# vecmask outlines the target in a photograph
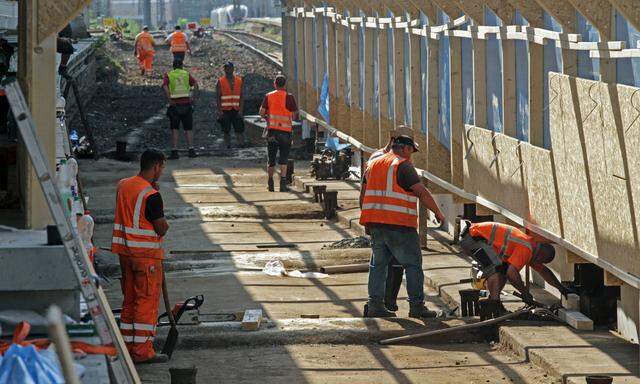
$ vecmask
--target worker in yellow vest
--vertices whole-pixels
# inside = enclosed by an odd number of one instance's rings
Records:
[[[399,135],[393,141],[390,151],[368,162],[363,178],[360,199],[361,213],[360,222],[371,236],[373,252],[369,269],[368,293],[369,298],[364,311],[366,317],[394,317],[395,313],[387,309],[384,302],[388,269],[388,265],[393,257],[401,264],[405,271],[410,308],[409,317],[420,318],[436,317],[437,313],[428,309],[425,305],[424,288],[424,274],[422,268],[422,257],[418,232],[418,200],[434,213],[437,219],[442,222],[444,217],[428,189],[425,187],[410,160],[414,151],[418,151],[419,147],[410,136]]]
[[[193,105],[198,89],[198,83],[189,72],[183,69],[183,62],[177,59],[173,64],[174,69],[164,76],[163,88],[169,100],[169,106],[167,110],[167,115],[170,121],[170,126],[172,133],[172,150],[169,158],[174,160],[179,158],[178,150],[179,130],[181,123],[185,134],[186,140],[189,147],[189,157],[196,157],[197,155],[193,146],[193,138],[192,134],[193,124]]]
[[[174,61],[179,60],[184,61],[185,56],[186,52],[192,53],[186,33],[182,31],[180,26],[176,25],[173,33],[169,34],[167,38],[165,39],[165,43],[170,44],[170,50],[173,55]]]
[[[234,75],[234,64],[228,61],[224,66],[224,71],[225,75],[219,78],[216,88],[219,116],[218,120],[222,127],[224,135],[224,141],[227,148],[231,148],[230,139],[230,135],[231,127],[233,126],[237,142],[240,147],[244,146],[244,133],[243,110],[244,101],[243,94],[243,80],[241,77]]]
[[[138,60],[142,75],[152,72],[155,52],[154,48],[155,44],[153,36],[149,32],[149,28],[144,25],[142,32],[135,37],[134,48],[134,54]]]

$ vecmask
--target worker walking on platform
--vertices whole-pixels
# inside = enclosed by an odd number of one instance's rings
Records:
[[[555,250],[553,246],[541,240],[528,235],[523,231],[515,227],[500,223],[492,222],[475,223],[465,222],[466,226],[461,232],[460,239],[460,245],[464,253],[472,257],[477,265],[474,269],[474,279],[484,285],[489,292],[489,300],[493,300],[497,308],[505,311],[500,302],[500,295],[508,280],[522,295],[524,303],[533,304],[533,297],[520,276],[520,270],[528,265],[540,274],[543,279],[566,296],[573,291],[562,284],[551,270],[544,265],[554,260]]]
[[[234,64],[228,61],[224,66],[224,71],[225,75],[219,78],[216,88],[218,109],[220,115],[218,120],[221,124],[224,135],[224,141],[227,148],[231,148],[230,130],[233,127],[238,146],[244,147],[244,133],[243,110],[244,103],[243,86],[243,78],[234,75]]]
[[[198,88],[198,83],[188,71],[184,70],[182,61],[176,60],[173,64],[173,70],[164,75],[163,88],[169,100],[169,106],[167,110],[167,115],[170,121],[170,127],[172,134],[172,150],[169,159],[179,159],[178,150],[179,130],[181,123],[185,134],[186,139],[189,149],[189,157],[196,157],[197,155],[193,146],[193,137],[192,133],[193,125],[193,106]]]
[[[286,79],[284,75],[279,75],[275,78],[274,85],[276,90],[267,94],[263,102],[259,112],[262,117],[266,119],[267,125],[268,181],[268,191],[274,191],[274,182],[273,177],[275,173],[276,156],[279,154],[278,163],[280,166],[280,191],[283,192],[289,191],[286,178],[287,170],[288,158],[292,142],[292,135],[293,121],[298,119],[298,107],[294,96],[286,92]]]
[[[119,256],[122,275],[121,285],[124,297],[120,321],[120,329],[130,354],[135,363],[144,363],[167,362],[167,356],[154,352],[153,343],[156,332],[156,323],[158,315],[158,307],[162,284],[163,238],[170,228],[164,216],[163,203],[157,182],[163,172],[165,165],[165,157],[160,151],[148,150],[141,155],[139,174],[120,181],[117,188],[116,205],[111,251]]]
[[[400,135],[394,139],[390,151],[368,162],[363,180],[360,198],[361,211],[360,222],[371,236],[373,254],[370,261],[368,286],[369,298],[365,308],[365,317],[394,317],[395,313],[388,310],[384,304],[388,267],[391,259],[395,258],[405,270],[410,308],[409,316],[416,318],[436,317],[436,312],[429,310],[424,304],[424,276],[422,268],[422,256],[418,234],[418,200],[434,213],[437,219],[442,222],[444,217],[428,189],[425,187],[410,160],[413,152],[419,150],[418,146],[410,136]]]
[[[180,26],[176,24],[174,32],[168,35],[164,42],[170,44],[170,50],[173,55],[174,61],[184,61],[186,53],[192,54],[187,35],[182,31]]]
[[[134,54],[138,60],[142,75],[152,72],[155,53],[154,48],[155,44],[153,36],[149,32],[149,28],[145,25],[142,31],[135,37],[134,48]]]

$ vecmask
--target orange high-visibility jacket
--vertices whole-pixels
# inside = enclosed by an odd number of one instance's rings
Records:
[[[502,260],[509,262],[511,258],[518,258],[519,259],[515,266],[520,269],[525,265],[530,263],[533,253],[535,243],[533,239],[525,233],[517,228],[505,224],[493,222],[484,222],[480,223],[472,224],[469,230],[469,234],[474,237],[481,237],[485,239],[489,245],[491,245]]]
[[[111,250],[112,252],[123,256],[134,257],[141,257],[159,259],[163,259],[162,238],[157,235],[151,222],[146,219],[145,214],[146,201],[148,197],[157,193],[150,183],[140,176],[136,176],[119,181],[117,191],[117,200]]]
[[[173,53],[174,52],[186,52],[187,50],[187,37],[185,33],[181,31],[176,31],[172,33],[171,42],[170,41],[171,45],[170,51]]]
[[[154,41],[152,35],[148,32],[143,31],[137,35],[135,40],[137,52],[138,54],[143,53],[154,53]]]
[[[289,111],[286,107],[287,92],[283,90],[276,90],[267,94],[268,114],[268,129],[288,132],[292,132],[293,120],[293,112]]]
[[[243,82],[242,78],[238,76],[234,76],[234,85],[232,90],[229,79],[225,76],[219,78],[221,97],[221,106],[223,111],[232,110],[240,111],[240,104],[241,94]]]
[[[414,193],[405,191],[397,182],[399,164],[409,160],[390,152],[376,158],[368,163],[366,171],[367,179],[366,189],[360,219],[360,223],[364,225],[372,223],[396,225],[417,228],[418,224],[417,205],[418,199]]]

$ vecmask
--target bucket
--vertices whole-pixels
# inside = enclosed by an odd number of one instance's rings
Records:
[[[169,371],[171,378],[171,384],[196,384],[196,380],[197,368],[194,366],[190,367],[184,368],[170,368]]]
[[[587,376],[586,379],[586,383],[589,384],[610,384],[613,382],[613,378],[610,376],[598,375],[595,375],[591,376]]]

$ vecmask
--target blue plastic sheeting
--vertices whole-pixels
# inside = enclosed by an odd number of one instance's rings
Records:
[[[350,35],[350,31],[348,27],[343,27],[344,39],[344,48],[345,52],[344,56],[345,64],[345,91],[344,100],[346,105],[350,105],[351,101],[351,64],[351,50]],[[349,11],[345,11],[345,15],[349,18]]]
[[[438,117],[439,117],[438,132],[438,139],[446,148],[450,149],[451,128],[450,87],[451,83],[450,74],[450,42],[448,36],[441,35],[439,42],[439,92],[438,96],[439,100]],[[448,23],[450,20],[446,14],[438,9],[438,24],[441,25]]]
[[[616,63],[617,67],[617,81],[618,83],[631,86],[640,87],[640,58],[626,58],[624,59],[617,59]],[[615,16],[615,20],[616,36],[617,40],[626,41],[626,48],[637,48],[640,41],[640,32],[633,27],[626,19],[616,11]]]
[[[462,69],[461,74],[463,122],[466,124],[475,125],[474,84],[473,59],[473,43],[471,39],[462,38],[464,39],[460,39],[461,45],[461,65]],[[469,24],[465,24],[461,29],[465,29]]]
[[[388,54],[388,74],[387,78],[388,84],[388,104],[389,118],[393,121],[395,121],[395,91],[394,80],[395,76],[394,55],[394,38],[393,29],[389,28],[386,31],[388,38],[387,50]],[[389,11],[387,16],[392,18],[394,17],[393,13]]]
[[[529,79],[528,66],[523,64],[528,62],[528,43],[524,41],[515,41],[516,71],[516,102],[517,106],[516,121],[516,138],[523,141],[529,141]],[[514,21],[516,25],[528,25],[528,23],[522,16],[519,11],[516,11]]]
[[[317,110],[326,122],[330,122],[330,118],[329,87],[329,78],[328,73],[325,73],[323,79],[320,96],[319,104]]]
[[[50,350],[43,350],[38,352],[34,346],[29,346],[25,347],[15,344],[6,351],[4,356],[0,361],[0,384],[64,384],[65,381],[57,358],[54,352]],[[76,373],[83,375],[85,368],[75,363]]]
[[[428,73],[428,38],[425,36],[421,36],[420,39],[421,71],[421,124],[420,126],[422,134],[426,134],[428,121],[427,115],[428,107],[428,80],[429,82]],[[423,25],[429,25],[429,21],[425,14],[421,12],[420,18]],[[416,125],[414,121],[414,128]]]
[[[544,47],[544,74],[543,78],[544,82],[543,87],[544,92],[543,97],[545,108],[544,107],[543,126],[543,147],[549,149],[551,146],[550,131],[549,104],[550,100],[549,83],[549,72],[562,72],[563,65],[562,60],[562,49],[556,47],[555,41],[546,41]],[[544,27],[547,29],[558,32],[562,32],[562,29],[560,25],[555,19],[545,12],[544,17]],[[552,92],[553,96],[550,97],[556,97],[557,92]]]
[[[600,80],[600,76],[599,59],[592,59],[589,55],[589,51],[578,51],[577,55],[578,63],[578,77],[594,80]],[[586,20],[586,18],[579,13],[577,13],[577,31],[581,36],[583,42],[596,42],[600,41],[599,34],[595,27]]]
[[[487,118],[487,128],[495,132],[503,132],[503,88],[502,84],[503,64],[503,54],[501,41],[497,40],[494,35],[489,35],[486,44],[486,96]],[[501,26],[503,22],[489,9],[485,7],[485,24],[488,26]]]

